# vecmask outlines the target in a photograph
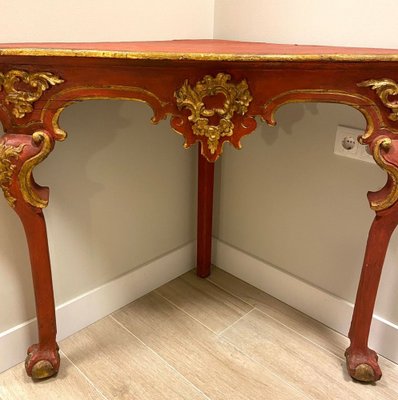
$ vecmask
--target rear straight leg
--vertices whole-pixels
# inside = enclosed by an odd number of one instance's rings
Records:
[[[198,164],[198,188],[197,221],[197,276],[204,278],[210,275],[211,269],[212,230],[213,195],[214,179],[214,163],[209,162],[201,153],[199,145]]]

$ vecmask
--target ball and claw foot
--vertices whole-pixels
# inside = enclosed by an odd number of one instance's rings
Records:
[[[54,349],[49,348],[42,348],[37,344],[36,344],[29,347],[28,352],[25,362],[25,367],[27,374],[35,380],[45,379],[57,374],[59,369],[60,359],[57,345]]]
[[[351,377],[355,380],[363,382],[372,383],[381,379],[382,373],[377,361],[378,357],[375,351],[368,349],[367,353],[359,352],[353,352],[349,347],[345,353],[348,371]]]

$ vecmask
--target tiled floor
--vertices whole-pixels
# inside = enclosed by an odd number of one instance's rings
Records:
[[[398,399],[398,366],[384,359],[380,361],[385,376],[376,385],[365,385],[353,382],[346,372],[343,354],[349,340],[330,329],[219,269],[215,268],[210,278],[203,281],[190,272],[165,285],[60,343],[62,363],[61,370],[57,377],[41,382],[34,383],[25,376],[22,364],[0,375],[0,396],[2,400],[27,399],[66,400],[95,399],[201,400],[205,399],[224,400],[291,400],[298,399],[369,400]]]

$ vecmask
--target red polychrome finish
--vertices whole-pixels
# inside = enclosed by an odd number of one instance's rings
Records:
[[[49,191],[33,180],[33,169],[54,150],[56,142],[65,140],[66,134],[58,124],[59,116],[66,107],[76,101],[100,98],[144,101],[153,109],[152,123],[156,123],[169,116],[172,128],[183,136],[185,148],[199,142],[197,269],[198,276],[205,277],[210,274],[214,163],[221,154],[225,141],[240,149],[242,137],[253,132],[256,127],[255,117],[259,116],[270,125],[275,125],[275,112],[280,106],[292,102],[327,102],[344,104],[355,108],[363,114],[367,122],[366,130],[359,140],[370,147],[375,161],[387,174],[387,184],[378,192],[368,194],[370,205],[376,215],[370,231],[350,332],[351,345],[346,352],[348,371],[354,379],[369,382],[377,381],[381,376],[376,353],[368,348],[367,344],[376,295],[387,246],[398,221],[398,106],[393,96],[398,95],[398,50],[281,45],[210,40],[186,41],[120,43],[32,43],[0,45],[0,118],[5,132],[0,142],[0,185],[9,204],[19,216],[25,229],[30,255],[38,322],[39,342],[29,348],[26,363],[26,372],[36,380],[56,374],[59,368],[59,361],[51,271],[46,228],[43,210],[48,205]]]

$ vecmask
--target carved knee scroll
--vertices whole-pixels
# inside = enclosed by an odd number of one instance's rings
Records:
[[[382,107],[378,107],[379,117],[367,122],[374,127],[360,138],[361,142],[368,144],[371,149],[376,162],[388,175],[388,181],[384,188],[377,192],[370,192],[368,196],[371,208],[377,213],[390,208],[397,202],[398,198],[398,130],[391,121],[398,121],[398,103],[393,96],[398,95],[398,83],[391,79],[384,78],[382,79],[371,79],[358,83],[358,87],[362,87],[369,91],[369,88],[373,90],[377,101],[382,103]],[[384,114],[384,118],[380,117]],[[390,111],[389,115],[387,109]]]
[[[377,139],[374,142],[371,146],[374,158],[376,162],[381,168],[387,172],[388,178],[386,185],[378,192],[369,192],[368,196],[371,208],[375,211],[378,212],[391,208],[398,200],[398,138],[397,141],[385,136]]]
[[[10,206],[18,212],[19,209],[27,205],[39,209],[46,207],[48,203],[48,189],[41,187],[35,183],[32,174],[34,167],[44,160],[52,150],[54,143],[50,134],[46,130],[35,131],[32,135],[10,134],[5,135],[1,138],[0,145],[0,185],[3,191],[4,195]]]

